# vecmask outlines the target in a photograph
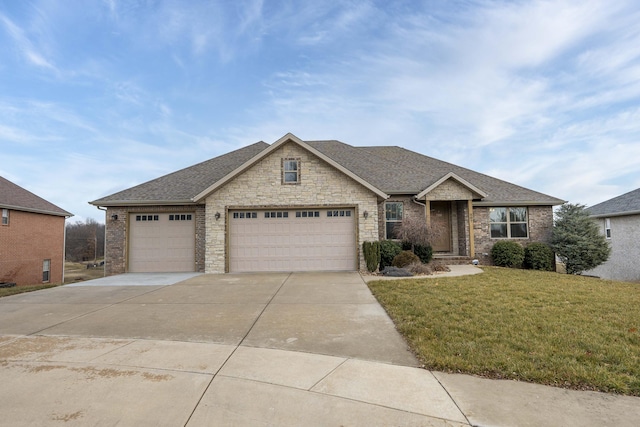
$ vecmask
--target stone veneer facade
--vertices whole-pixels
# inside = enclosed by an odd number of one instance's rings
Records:
[[[227,257],[228,233],[227,217],[229,209],[238,209],[249,208],[253,209],[268,208],[280,209],[295,207],[355,207],[357,233],[356,238],[359,269],[364,268],[365,264],[361,249],[363,241],[377,240],[378,234],[378,222],[377,195],[368,189],[295,143],[290,142],[283,145],[207,197],[206,202],[206,222],[207,236],[206,240],[205,271],[209,273],[223,273],[228,271]],[[293,158],[300,159],[300,184],[282,184],[282,158]],[[368,218],[364,218],[364,211],[368,211]],[[220,213],[220,219],[215,218],[215,213]]]
[[[106,231],[105,276],[120,274],[128,272],[128,230],[130,214],[139,213],[193,213],[195,221],[195,260],[196,264],[193,269],[198,272],[205,272],[205,205],[177,205],[175,206],[141,206],[111,207],[107,209],[105,221]],[[113,215],[118,215],[117,221],[112,219]]]

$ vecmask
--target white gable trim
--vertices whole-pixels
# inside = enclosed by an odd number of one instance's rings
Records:
[[[488,194],[478,188],[462,178],[452,172],[449,172],[433,184],[425,189],[416,196],[417,200],[423,198],[429,193],[436,188],[446,181],[450,179],[454,180],[482,198],[486,198]]]
[[[258,162],[269,155],[280,147],[288,142],[293,142],[321,159],[333,167],[351,178],[383,199],[387,199],[389,196],[381,190],[375,187],[368,182],[359,177],[330,158],[313,148],[291,133],[287,133],[273,144],[222,178],[194,197],[192,201],[198,203]]]

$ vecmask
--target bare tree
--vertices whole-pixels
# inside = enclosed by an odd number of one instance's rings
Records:
[[[79,221],[74,223],[67,224],[66,229],[66,260],[79,262],[84,261],[95,261],[99,258],[104,256],[104,240],[105,226],[90,218],[83,223]]]

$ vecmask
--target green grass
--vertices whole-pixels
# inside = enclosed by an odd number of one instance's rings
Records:
[[[640,284],[619,282],[546,272],[487,267],[482,274],[470,276],[371,282],[369,286],[376,297],[385,308],[426,369],[474,374],[494,378],[506,378],[576,389],[601,391],[640,396]]]
[[[43,285],[36,285],[16,286],[9,288],[0,288],[0,297],[3,297],[22,293],[35,291],[49,288],[54,287],[59,285],[55,284],[45,284]]]

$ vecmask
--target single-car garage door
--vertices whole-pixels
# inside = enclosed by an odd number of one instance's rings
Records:
[[[351,271],[357,269],[356,258],[355,209],[346,209],[301,209],[279,210],[246,210],[229,212],[229,272],[294,271]]]
[[[162,213],[148,214],[130,214],[129,222],[130,226],[129,245],[129,272],[188,272],[195,271],[195,222],[193,213]]]

